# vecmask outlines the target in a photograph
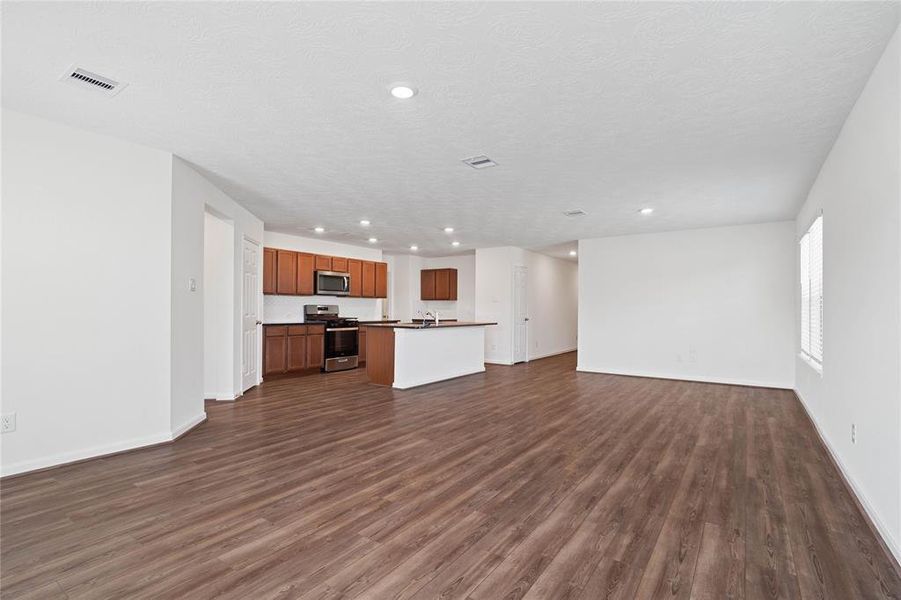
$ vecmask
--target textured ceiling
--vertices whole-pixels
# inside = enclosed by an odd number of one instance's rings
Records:
[[[42,3],[3,2],[2,101],[5,106],[170,151],[195,164],[274,230],[307,234],[321,224],[331,239],[359,243],[374,234],[386,250],[402,251],[415,242],[425,255],[450,254],[450,238],[440,228],[453,224],[462,251],[496,244],[543,248],[586,237],[793,218],[848,113],[899,20],[899,3],[838,2],[760,3],[214,3],[200,2]],[[129,84],[121,94],[111,98],[57,82],[59,75],[72,63]],[[414,99],[400,102],[386,92],[393,82],[409,82],[420,90]],[[459,160],[486,153],[500,166],[474,171]],[[588,216],[568,219],[561,212],[580,207]],[[636,214],[646,204],[657,209],[651,218]],[[374,223],[366,232],[357,225],[362,217]]]

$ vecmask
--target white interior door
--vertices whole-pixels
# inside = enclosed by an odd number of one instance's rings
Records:
[[[513,319],[514,323],[513,340],[513,363],[524,362],[528,360],[528,324],[527,287],[527,268],[523,266],[515,266],[513,274]]]
[[[242,392],[256,385],[259,381],[259,356],[261,319],[259,301],[261,290],[259,278],[259,270],[260,250],[259,245],[249,239],[244,239],[243,244],[242,327]]]

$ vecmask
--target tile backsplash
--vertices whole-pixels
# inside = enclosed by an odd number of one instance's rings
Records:
[[[308,304],[335,304],[339,306],[339,314],[343,317],[354,317],[364,320],[375,320],[382,319],[385,301],[381,299],[318,296],[298,296],[264,295],[263,304],[263,322],[267,324],[280,323],[295,323],[304,321],[304,306]]]

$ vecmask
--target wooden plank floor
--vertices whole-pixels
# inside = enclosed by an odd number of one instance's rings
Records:
[[[901,596],[901,582],[849,496],[792,392],[577,373],[573,353],[403,392],[369,386],[360,371],[268,382],[235,403],[208,403],[209,421],[176,443],[3,481],[0,580],[3,598],[461,598],[474,600],[570,598],[876,598]]]

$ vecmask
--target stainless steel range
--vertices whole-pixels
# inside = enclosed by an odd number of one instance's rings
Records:
[[[305,305],[304,309],[305,323],[320,323],[325,325],[324,350],[324,364],[323,371],[330,372],[357,368],[358,364],[359,336],[359,325],[356,318],[343,318],[338,315],[339,309],[338,305]]]

